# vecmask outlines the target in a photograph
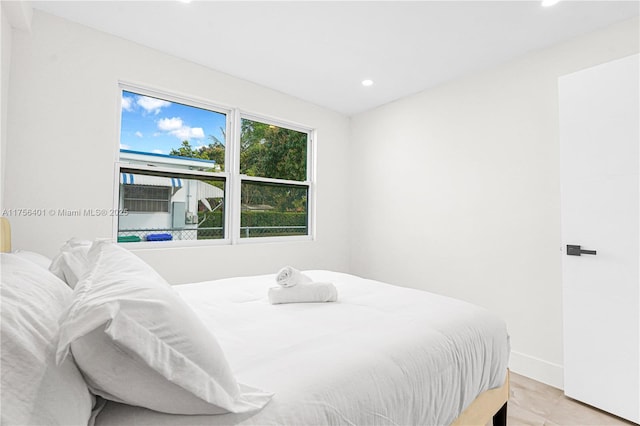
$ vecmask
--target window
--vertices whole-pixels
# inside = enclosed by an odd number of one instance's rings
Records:
[[[256,238],[263,242],[265,237],[309,237],[311,227],[310,204],[312,193],[310,163],[312,130],[245,114],[206,103],[123,85],[121,103],[120,154],[118,166],[119,184],[118,208],[129,213],[119,217],[116,231],[120,242],[179,240],[224,240],[228,242],[246,241]]]
[[[141,170],[134,168],[120,167],[121,178],[119,210],[128,212],[119,218],[118,229],[118,238],[120,242],[134,242],[146,240],[198,240],[223,239],[225,227],[224,207],[225,179],[207,175],[189,174],[173,171],[169,173],[152,170]]]
[[[308,235],[308,216],[307,209],[308,187],[283,184],[264,183],[251,181],[242,181],[241,238],[304,235]]]
[[[204,104],[148,93],[122,90],[119,168],[119,210],[128,212],[118,217],[117,235],[120,242],[227,239],[225,206],[227,177],[224,172],[226,167],[226,143],[227,113]]]
[[[241,121],[241,136],[240,173],[250,176],[288,180],[307,181],[307,155],[308,133],[285,128],[244,118]]]
[[[242,178],[241,187],[241,238],[304,235],[309,235],[309,217],[308,213],[309,181],[307,171],[307,163],[309,140],[309,133],[242,117],[241,124],[240,157],[239,167]]]

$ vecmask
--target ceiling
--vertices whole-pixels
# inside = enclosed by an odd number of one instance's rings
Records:
[[[277,90],[348,115],[353,115],[456,78],[502,63],[532,50],[539,49],[623,20],[639,16],[639,1],[565,1],[544,9],[539,1],[274,1],[196,1],[187,4],[176,1],[31,1],[35,8]],[[372,79],[375,83],[368,88],[361,85],[363,79]]]

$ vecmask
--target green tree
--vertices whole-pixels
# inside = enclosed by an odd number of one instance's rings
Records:
[[[225,149],[226,134],[225,129],[221,127],[220,129],[222,137],[222,141],[214,135],[209,135],[209,139],[213,140],[209,145],[201,148],[202,153],[209,159],[215,161],[218,166],[220,171],[224,171],[225,163],[225,157],[226,147]]]
[[[306,180],[307,146],[307,133],[296,131],[246,119],[242,119],[241,128],[240,172],[246,175],[273,178],[302,181]]]
[[[200,150],[196,149],[194,150],[191,146],[189,140],[184,140],[179,148],[170,150],[170,155],[194,158],[199,158],[206,159],[200,155]]]
[[[213,136],[209,137],[215,140],[208,145],[200,147],[194,149],[188,140],[183,141],[180,147],[170,151],[170,155],[173,155],[192,158],[196,158],[215,161],[216,167],[216,171],[224,171],[225,161],[225,145]]]
[[[206,146],[202,147],[198,149],[200,158],[204,158],[215,161],[216,165],[218,165],[220,171],[224,171],[225,161],[225,145],[218,141],[214,141],[214,142]]]

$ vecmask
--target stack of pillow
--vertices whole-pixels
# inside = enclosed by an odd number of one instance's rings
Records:
[[[95,401],[94,396],[173,414],[212,414],[249,412],[262,409],[273,395],[237,382],[215,337],[165,280],[139,258],[127,250],[107,241],[86,242],[71,240],[50,265],[51,272],[45,269],[47,260],[41,259],[37,262],[15,254],[2,254],[2,424],[88,424]]]
[[[68,425],[88,424],[95,401],[71,357],[56,365],[55,356],[57,348],[58,321],[71,303],[72,290],[44,267],[47,259],[30,260],[38,256],[1,253],[2,281],[0,290],[1,304],[1,361],[2,369],[0,394],[2,410],[0,424],[5,425],[43,425],[47,424]]]

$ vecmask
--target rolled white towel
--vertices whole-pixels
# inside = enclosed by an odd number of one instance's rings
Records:
[[[312,280],[307,276],[300,271],[290,266],[286,266],[279,271],[276,276],[276,282],[282,287],[292,287],[301,284],[310,283]]]
[[[312,282],[288,288],[280,287],[273,287],[269,289],[268,294],[269,302],[272,304],[297,303],[306,303],[333,302],[337,301],[337,290],[332,283],[324,282]]]

